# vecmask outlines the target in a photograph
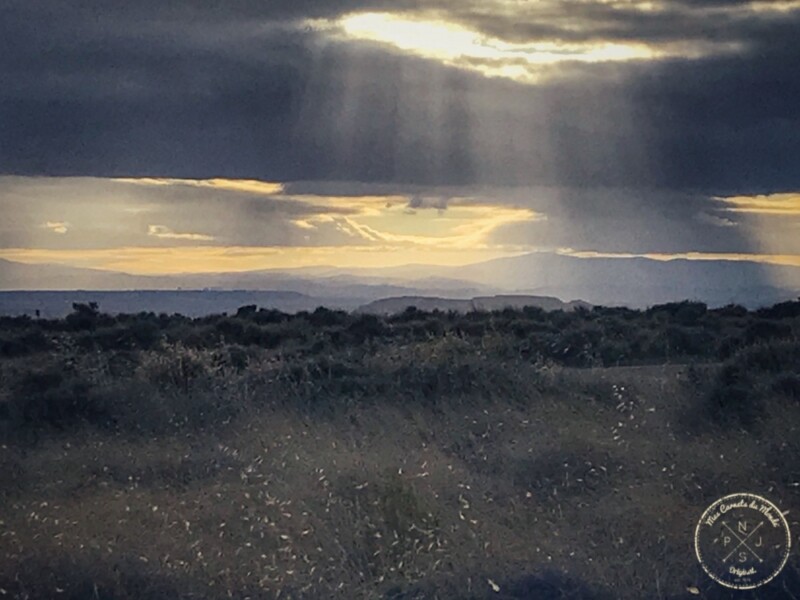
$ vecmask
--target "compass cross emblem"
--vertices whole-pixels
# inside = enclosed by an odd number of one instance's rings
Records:
[[[745,537],[741,537],[736,531],[730,527],[726,521],[722,521],[723,527],[739,542],[728,555],[723,558],[721,562],[725,563],[737,550],[743,546],[751,555],[761,563],[765,561],[756,553],[748,542],[755,534],[764,523],[764,521],[759,522],[757,526],[751,529],[750,533],[747,533]],[[741,533],[746,533],[748,522],[745,520],[737,522],[737,528]],[[757,547],[761,546],[761,539],[759,536],[757,544],[753,544]]]
[[[771,501],[755,494],[743,492],[727,495],[713,502],[702,514],[695,529],[695,553],[705,574],[712,580],[725,587],[741,590],[755,589],[768,583],[778,576],[788,562],[791,545],[791,533],[784,513]]]

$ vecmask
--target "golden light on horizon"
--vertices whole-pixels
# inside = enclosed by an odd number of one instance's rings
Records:
[[[740,214],[748,228],[750,243],[755,251],[769,255],[778,254],[787,254],[791,252],[800,252],[800,192],[785,192],[773,194],[745,195],[714,198],[726,213]],[[777,264],[800,266],[800,262],[785,257],[778,260]],[[778,286],[791,286],[793,283],[779,280],[774,282]]]
[[[65,211],[74,228],[65,220],[48,220],[38,227],[63,235],[69,228],[70,237],[61,244],[52,238],[29,246],[0,249],[0,258],[31,264],[49,264],[114,271],[142,275],[233,272],[318,266],[348,267],[418,265],[458,266],[527,251],[531,248],[494,241],[502,227],[545,219],[544,215],[527,208],[504,204],[493,204],[473,197],[448,197],[401,194],[337,196],[311,193],[287,194],[285,184],[248,180],[211,179],[125,178],[112,181],[132,188],[121,195],[120,205],[113,206],[103,228],[97,226],[100,204],[90,226],[85,211]],[[206,213],[185,215],[171,208],[170,187],[213,189],[220,193]],[[247,225],[265,218],[263,242],[247,243],[230,221]],[[144,196],[147,210],[143,210],[136,188],[150,187],[159,193]],[[120,212],[137,215],[137,220],[128,224],[115,218]],[[251,199],[261,202],[264,195],[265,212],[253,214]],[[114,190],[103,189],[96,198],[114,199]],[[69,180],[72,186],[100,184],[100,179],[87,182]],[[120,241],[108,236],[112,230]]]
[[[0,258],[26,264],[54,264],[119,272],[135,275],[161,275],[230,273],[263,270],[291,269],[304,267],[365,268],[396,267],[411,265],[458,267],[498,258],[518,256],[536,250],[530,247],[499,247],[480,249],[448,249],[412,248],[390,245],[364,246],[309,247],[246,247],[190,246],[161,248],[129,247],[124,248],[65,250],[10,248],[0,250]],[[770,265],[800,267],[800,255],[778,254],[687,252],[683,253],[617,253],[560,249],[555,253],[582,259],[608,258],[613,259],[644,258],[659,261],[687,260],[701,261],[753,262]]]
[[[487,247],[487,239],[494,232],[503,226],[543,220],[544,216],[530,209],[498,205],[464,204],[455,201],[444,210],[433,207],[408,209],[408,198],[394,205],[389,202],[371,203],[356,214],[349,216],[330,214],[322,214],[292,221],[298,228],[310,231],[329,224],[350,236],[362,241],[423,247],[435,249],[481,249]],[[362,206],[363,199],[352,199],[347,206]],[[423,215],[417,215],[418,210],[428,211]]]
[[[800,255],[790,254],[729,253],[688,252],[678,253],[615,253],[592,251],[578,251],[570,249],[560,249],[557,253],[562,255],[588,259],[597,258],[610,258],[614,259],[627,258],[644,258],[664,262],[678,260],[701,261],[752,262],[771,265],[800,267]]]
[[[191,246],[160,248],[134,247],[105,249],[58,250],[17,248],[0,250],[0,258],[26,264],[51,264],[112,271],[136,275],[163,275],[229,273],[277,269],[289,269],[306,267],[365,268],[395,267],[413,264],[433,266],[462,266],[491,259],[518,255],[527,252],[522,248],[462,249],[439,249],[365,245],[360,246],[312,247],[245,247]]]
[[[608,253],[602,247],[580,251],[548,248],[545,234],[541,246],[533,242],[549,217],[559,227],[559,212],[542,204],[542,212],[525,206],[526,198],[497,196],[478,188],[379,193],[372,190],[361,195],[293,194],[289,185],[253,180],[204,179],[200,180],[146,178],[115,180],[128,189],[104,186],[104,179],[62,179],[74,196],[86,201],[70,205],[49,201],[31,215],[28,231],[31,241],[0,250],[0,258],[31,264],[50,264],[149,275],[234,272],[305,267],[390,267],[407,265],[460,266],[529,252],[552,251],[580,258],[645,258],[658,261],[689,260],[745,261],[800,267],[800,193],[790,192],[767,195],[716,197],[717,209],[746,214],[736,220],[735,225],[750,241],[744,252]],[[169,187],[199,188],[197,196],[207,202],[203,211],[183,213],[183,203],[194,194],[181,192],[177,206]],[[38,198],[59,189],[52,180],[14,180],[19,185],[27,184]],[[710,224],[729,223],[719,216]],[[134,213],[135,219],[119,218]]]
[[[764,195],[719,197],[714,199],[726,205],[725,210],[732,212],[761,214],[762,215],[789,216],[800,216],[800,193],[795,192],[791,193],[780,193]]]

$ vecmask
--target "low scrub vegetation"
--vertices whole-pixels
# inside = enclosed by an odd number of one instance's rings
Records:
[[[661,305],[645,311],[600,307],[568,313],[531,308],[461,314],[410,310],[386,318],[324,309],[291,315],[247,305],[233,314],[191,319],[177,315],[105,315],[97,305],[80,305],[64,320],[0,318],[0,583],[0,594],[16,598],[155,598],[159,597],[266,598],[686,598],[695,587],[706,599],[727,597],[700,573],[690,549],[692,528],[708,502],[741,489],[765,494],[793,511],[800,497],[800,300],[752,312],[736,305],[712,310],[695,301]],[[785,574],[758,597],[777,598],[798,581],[794,557]]]
[[[34,320],[27,317],[0,319],[0,352],[3,356],[3,415],[14,433],[45,428],[65,429],[87,424],[103,428],[161,431],[167,428],[230,419],[249,403],[279,403],[323,410],[342,403],[384,401],[435,403],[477,396],[527,400],[531,391],[544,389],[546,367],[602,367],[659,364],[697,364],[727,361],[710,393],[709,409],[713,417],[752,425],[760,408],[754,399],[768,392],[796,398],[800,389],[795,369],[800,300],[752,312],[734,305],[710,311],[703,303],[685,302],[655,306],[645,311],[600,307],[568,313],[532,308],[463,314],[419,311],[413,308],[386,318],[321,309],[290,315],[246,305],[233,314],[190,319],[177,315],[105,315],[96,304],[76,304],[73,313],[63,320]]]

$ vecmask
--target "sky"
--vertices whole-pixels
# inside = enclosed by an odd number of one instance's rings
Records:
[[[193,273],[316,266],[460,265],[531,252],[553,252],[588,258],[595,256],[744,260],[800,265],[800,0],[760,0],[230,0],[224,1],[4,0],[0,12],[0,258],[27,263],[52,263],[144,274]]]

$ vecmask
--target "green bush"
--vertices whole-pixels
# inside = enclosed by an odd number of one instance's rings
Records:
[[[652,316],[661,321],[670,321],[682,325],[695,325],[707,312],[707,305],[701,302],[697,302],[687,301],[669,303],[651,306],[646,312],[647,316]]]
[[[154,321],[135,319],[128,323],[117,323],[110,326],[96,327],[86,330],[82,330],[76,334],[76,340],[79,346],[86,350],[94,350],[98,349],[103,351],[132,350],[138,349],[143,350],[151,349],[157,345],[162,337],[161,330],[158,324]]]
[[[727,318],[734,317],[745,317],[749,314],[747,308],[737,304],[728,304],[728,305],[709,311],[714,315]]]
[[[73,303],[73,312],[65,318],[65,323],[70,329],[78,331],[85,330],[92,330],[96,327],[97,323],[100,318],[99,308],[96,302],[91,302],[87,304],[77,303]]]
[[[767,320],[758,320],[748,326],[744,333],[744,337],[746,345],[751,345],[759,342],[792,337],[792,329],[790,325]]]
[[[770,307],[761,308],[757,312],[758,315],[766,318],[781,319],[800,318],[800,297],[798,300],[779,303]]]
[[[772,390],[777,393],[800,401],[800,375],[793,373],[785,373],[775,378],[772,385]]]
[[[252,320],[261,325],[280,323],[282,323],[289,320],[289,315],[273,309],[265,309],[263,308],[258,310],[258,312],[251,316]]]
[[[736,354],[722,366],[709,393],[707,405],[713,418],[725,423],[737,423],[747,427],[755,425],[773,400],[775,393],[795,398],[800,397],[800,341],[780,341],[748,347]]]
[[[0,356],[10,358],[25,356],[48,350],[52,347],[51,340],[38,328],[32,328],[31,330],[18,333],[10,333],[5,336],[0,337]]]
[[[248,306],[243,306],[238,309],[236,313],[236,318],[252,318],[256,313],[257,309],[257,305],[246,305]]]
[[[323,328],[344,325],[348,319],[348,313],[340,310],[331,310],[324,307],[317,307],[308,317],[309,322],[315,327]]]
[[[710,416],[716,421],[722,424],[739,424],[750,428],[757,423],[761,410],[761,401],[751,386],[744,384],[735,384],[715,386],[710,395],[709,402]]]
[[[12,395],[8,403],[9,416],[13,425],[20,429],[50,427],[65,429],[80,422],[102,425],[108,424],[110,416],[106,398],[102,397],[87,380],[61,365],[38,371],[28,372],[13,386]]]
[[[796,371],[800,362],[800,341],[792,340],[788,340],[765,344],[760,344],[745,349],[733,359],[744,368],[757,372],[779,373],[783,371]]]
[[[350,335],[355,343],[362,343],[367,340],[376,337],[384,335],[388,332],[388,328],[382,319],[375,315],[369,314],[365,314],[359,316],[347,329],[348,334]]]

